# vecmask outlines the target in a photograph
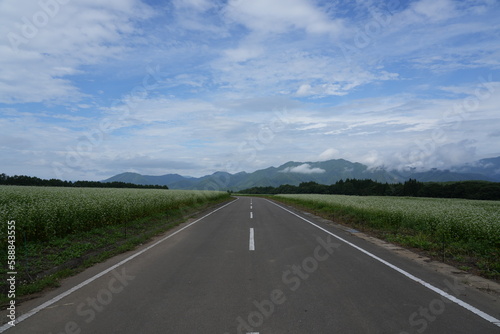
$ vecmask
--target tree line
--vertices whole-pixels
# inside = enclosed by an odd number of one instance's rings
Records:
[[[68,187],[80,187],[103,188],[133,188],[156,189],[168,189],[168,186],[152,185],[141,185],[130,183],[113,181],[115,182],[84,181],[66,181],[58,179],[43,179],[35,177],[20,175],[9,176],[3,173],[0,176],[0,185],[36,186]]]
[[[368,179],[359,180],[357,179],[347,179],[338,181],[334,184],[328,185],[319,184],[315,182],[305,182],[301,183],[297,186],[287,184],[276,187],[254,187],[239,191],[239,193],[246,194],[334,194],[368,196],[399,196],[422,197],[447,198],[456,198],[490,200],[500,200],[500,183],[484,181],[435,182],[420,182],[414,179],[410,179],[403,183],[382,183]]]

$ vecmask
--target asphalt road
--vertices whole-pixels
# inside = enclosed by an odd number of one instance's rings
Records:
[[[264,199],[242,197],[189,226],[185,225],[167,233],[165,238],[100,264],[69,280],[60,288],[39,299],[24,303],[16,312],[22,321],[5,333],[76,333],[211,333],[257,333],[264,334],[299,333],[500,333],[500,325],[494,323],[500,316],[499,301],[440,275],[336,228],[313,220],[307,216],[291,212]],[[38,311],[23,320],[21,316],[31,310]],[[440,295],[439,291],[446,291],[454,302]],[[65,296],[59,295],[71,288],[75,290]]]

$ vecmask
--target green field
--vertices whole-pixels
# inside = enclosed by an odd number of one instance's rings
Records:
[[[115,225],[158,213],[190,207],[197,204],[221,198],[228,198],[227,192],[169,190],[159,189],[137,189],[83,188],[0,186],[0,221],[5,222],[12,220],[16,220],[16,229],[18,236],[30,241],[48,241],[54,238],[61,237],[77,232],[87,231],[105,226]],[[0,233],[1,239],[5,240],[6,229],[2,229]]]
[[[376,196],[361,196],[298,194],[296,195],[277,195],[275,198],[288,203],[298,205],[311,210],[321,215],[339,222],[345,223],[365,231],[370,231],[387,240],[411,247],[427,251],[431,256],[458,264],[462,269],[475,271],[486,277],[498,279],[500,275],[500,202],[472,200]]]
[[[5,274],[9,245],[8,241],[9,222],[15,221],[15,246],[16,268],[19,282],[23,282],[18,291],[20,295],[38,291],[47,286],[56,285],[60,277],[71,275],[75,271],[121,252],[128,250],[146,241],[153,236],[181,223],[190,215],[209,206],[229,199],[228,192],[206,191],[191,191],[156,189],[33,187],[29,186],[0,186],[0,219],[2,223],[0,233],[0,259],[4,264],[1,270]],[[6,282],[0,282],[0,290],[5,291]]]

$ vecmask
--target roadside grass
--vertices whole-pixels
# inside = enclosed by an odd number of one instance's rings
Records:
[[[116,225],[109,225],[83,232],[79,232],[46,241],[31,241],[18,238],[16,250],[16,268],[17,274],[16,301],[21,302],[35,294],[50,288],[58,287],[62,279],[74,275],[95,264],[127,251],[132,250],[138,246],[147,242],[153,237],[177,226],[198,213],[221,203],[228,201],[229,196],[222,198],[218,198],[199,201],[190,206],[186,206]],[[5,306],[9,301],[7,294],[8,289],[6,281],[1,281],[0,286],[0,305]],[[7,263],[7,254],[2,252],[0,259],[3,263]],[[6,277],[7,269],[2,267],[2,277]]]
[[[498,220],[493,229],[485,231],[470,231],[474,226],[460,226],[461,216],[457,214],[456,220],[448,219],[446,223],[438,221],[437,218],[430,217],[427,221],[417,215],[400,214],[397,210],[392,211],[381,207],[363,208],[312,199],[301,198],[291,195],[289,196],[266,196],[266,197],[345,225],[387,241],[421,253],[435,260],[451,264],[460,269],[496,281],[500,281],[500,236],[498,232],[500,223],[500,210],[498,214]],[[387,202],[392,198],[385,198]]]

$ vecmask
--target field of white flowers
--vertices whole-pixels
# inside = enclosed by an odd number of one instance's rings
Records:
[[[334,213],[339,211],[339,216],[352,216],[360,223],[366,223],[366,227],[389,231],[393,233],[420,233],[430,237],[428,239],[437,243],[442,240],[449,244],[455,243],[455,248],[464,247],[464,251],[483,254],[489,257],[500,257],[500,201],[493,201],[405,197],[328,195],[310,194],[298,194],[296,195],[278,195],[277,198],[303,203],[315,209]]]
[[[339,206],[361,209],[385,215],[392,223],[405,227],[415,227],[416,223],[421,229],[432,230],[439,228],[453,229],[467,235],[479,233],[488,235],[495,234],[500,238],[500,201],[484,201],[457,199],[420,198],[415,197],[359,196],[333,195],[304,194],[280,195],[278,197],[298,199]]]
[[[228,193],[212,191],[192,191],[153,189],[139,189],[83,188],[43,187],[9,186],[0,186],[0,221],[5,222],[12,220],[16,220],[16,229],[18,237],[42,241],[76,232],[87,231],[97,227],[119,224],[143,217],[173,210],[177,210],[212,200],[228,197]],[[0,232],[0,237],[4,241],[7,230],[3,228]]]

